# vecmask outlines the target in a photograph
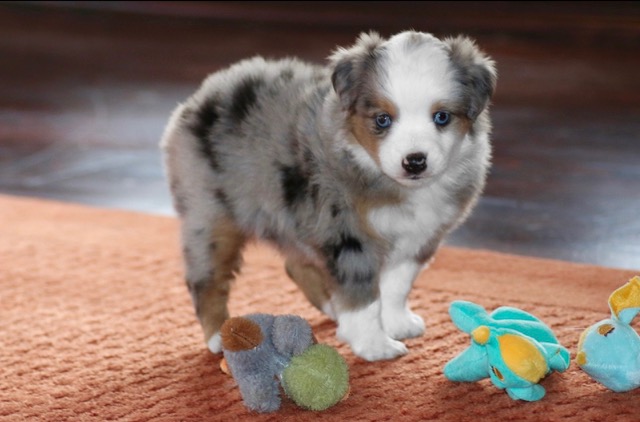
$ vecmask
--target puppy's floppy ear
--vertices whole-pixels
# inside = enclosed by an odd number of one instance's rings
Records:
[[[378,57],[376,50],[385,40],[375,32],[362,33],[355,44],[347,49],[343,48],[338,48],[329,58],[332,67],[333,67],[332,80],[333,87],[339,98],[343,109],[353,111],[357,100],[362,90],[368,75],[374,71],[374,64]]]
[[[455,38],[450,38],[443,40],[449,51],[449,55],[453,66],[457,74],[457,80],[461,86],[461,94],[466,108],[466,112],[468,119],[475,120],[486,107],[495,90],[497,75],[493,61],[478,49],[473,40],[463,36],[459,36]]]

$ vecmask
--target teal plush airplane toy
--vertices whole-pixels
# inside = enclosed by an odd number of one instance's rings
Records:
[[[456,357],[445,365],[444,374],[450,381],[473,382],[489,377],[495,386],[506,391],[511,398],[529,401],[540,400],[545,394],[545,389],[537,383],[553,370],[563,372],[568,368],[570,357],[568,350],[559,344],[558,340],[548,326],[532,315],[519,309],[510,307],[500,307],[490,314],[479,305],[465,301],[453,301],[449,310],[453,323],[461,330],[471,335],[471,345]]]

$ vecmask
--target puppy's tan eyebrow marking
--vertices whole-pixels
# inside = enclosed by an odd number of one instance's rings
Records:
[[[398,116],[397,106],[390,100],[384,97],[375,96],[370,98],[369,98],[364,101],[362,113],[371,117],[373,117],[377,114],[384,112],[390,115],[392,119]]]
[[[398,114],[399,114],[397,108],[394,103],[386,98],[382,97],[381,97],[377,99],[378,107],[382,110],[383,110],[387,113],[393,118],[391,119],[397,118]]]
[[[438,101],[432,105],[430,115],[428,116],[430,120],[434,114],[439,111],[447,111],[454,117],[451,122],[447,127],[454,127],[459,133],[463,135],[469,132],[472,126],[472,122],[464,111],[462,106],[458,102],[452,101]]]
[[[464,114],[464,113],[460,104],[454,101],[438,101],[433,104],[431,108],[431,115],[439,111],[446,111],[451,113],[455,115]]]

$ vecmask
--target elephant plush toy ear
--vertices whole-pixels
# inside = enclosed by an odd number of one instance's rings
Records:
[[[613,292],[609,298],[609,306],[611,310],[611,317],[603,320],[586,329],[581,335],[576,356],[576,362],[588,375],[608,388],[616,392],[622,392],[631,390],[640,386],[640,337],[630,324],[640,310],[640,277],[636,276],[627,283]]]

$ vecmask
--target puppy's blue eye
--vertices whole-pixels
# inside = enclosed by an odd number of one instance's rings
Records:
[[[392,121],[391,117],[387,114],[386,113],[382,113],[382,114],[377,115],[375,119],[376,126],[380,129],[385,129],[391,126]]]
[[[434,123],[439,126],[446,126],[450,121],[450,114],[447,112],[441,111],[437,111],[439,112],[434,113],[433,118]]]

